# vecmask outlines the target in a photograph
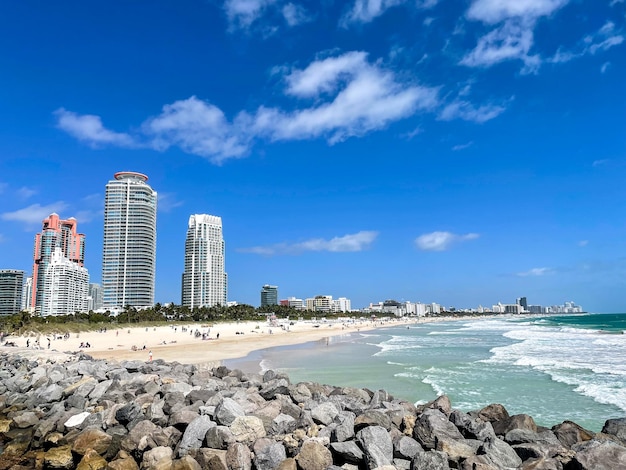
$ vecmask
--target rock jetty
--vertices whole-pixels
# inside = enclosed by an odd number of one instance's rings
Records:
[[[607,421],[601,433],[591,432],[568,420],[550,429],[538,426],[530,415],[510,415],[504,407],[496,404],[468,413],[453,409],[445,395],[421,406],[394,398],[386,392],[305,382],[292,384],[286,374],[270,370],[262,374],[249,374],[223,367],[208,369],[176,363],[129,361],[119,363],[97,360],[82,354],[51,359],[26,357],[17,353],[0,354],[0,469],[133,470],[260,470],[391,469],[432,470],[443,469],[488,470],[516,469],[531,470],[626,470],[626,418]]]

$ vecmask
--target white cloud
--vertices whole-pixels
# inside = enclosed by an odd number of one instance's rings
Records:
[[[546,60],[551,63],[564,63],[588,55],[594,55],[600,52],[604,52],[613,47],[620,45],[626,41],[626,38],[621,31],[616,31],[614,22],[607,21],[598,31],[583,38],[578,47],[573,50],[563,50],[563,48],[559,48],[553,57]],[[605,73],[611,62],[605,62],[601,68],[601,72]]]
[[[589,242],[588,240],[582,240],[578,242],[578,246],[583,247],[587,246]]]
[[[284,243],[276,244],[268,246],[260,246],[237,250],[241,252],[251,253],[269,256],[273,255],[292,254],[299,254],[305,252],[358,252],[368,249],[378,236],[378,232],[372,231],[360,231],[360,232],[339,237],[335,237],[329,240],[318,238],[292,244]]]
[[[406,0],[356,0],[350,12],[345,15],[341,22],[343,26],[347,26],[352,23],[366,23],[370,22],[375,18],[382,15],[387,9],[404,3]]]
[[[600,160],[595,160],[592,162],[592,166],[594,167],[598,167],[606,164],[610,162],[610,159],[598,159]]]
[[[458,151],[466,149],[472,146],[473,145],[473,141],[471,141],[463,144],[459,144],[452,147],[453,152],[454,151]]]
[[[438,117],[438,119],[445,121],[460,119],[477,123],[483,123],[495,118],[507,109],[503,105],[488,104],[477,107],[467,101],[456,100],[443,108]]]
[[[611,65],[611,63],[607,61],[608,62],[603,63],[600,70],[602,74],[606,73],[609,68]]]
[[[406,0],[355,0],[351,10],[341,19],[341,25],[346,27],[353,23],[369,23],[386,12],[390,8],[403,4],[410,3]],[[428,9],[432,8],[438,4],[439,0],[415,0],[412,5],[419,9]]]
[[[251,26],[262,14],[267,7],[275,3],[275,0],[226,0],[224,3],[224,9],[232,29],[239,28],[245,29]]]
[[[510,20],[505,22],[504,24],[480,38],[476,47],[462,58],[460,64],[471,67],[490,67],[497,63],[508,60],[522,60],[525,65],[525,70],[529,72],[537,69],[539,57],[534,56],[530,56],[529,52],[533,44],[533,32],[531,28],[517,21]]]
[[[68,205],[62,201],[43,206],[39,204],[33,204],[25,208],[11,212],[7,212],[0,214],[0,219],[10,221],[21,222],[30,226],[39,224],[52,213],[59,213],[68,208]]]
[[[479,234],[471,233],[461,235],[443,231],[437,231],[430,233],[421,235],[415,239],[416,246],[421,250],[426,251],[444,251],[450,248],[454,244],[460,242],[472,240],[479,238]]]
[[[158,197],[157,210],[164,212],[169,212],[173,209],[182,206],[184,203],[181,201],[176,200],[176,195],[173,193],[169,193],[159,192]]]
[[[293,27],[304,23],[309,22],[313,19],[302,6],[291,3],[285,4],[282,9],[282,13],[285,20],[289,26]]]
[[[54,112],[57,118],[57,127],[63,130],[77,139],[84,142],[92,146],[99,146],[105,144],[114,145],[124,147],[134,147],[135,143],[130,135],[123,133],[119,133],[106,129],[103,125],[100,117],[95,115],[80,115],[62,108],[60,108]]]
[[[362,135],[370,131],[381,129],[392,122],[412,115],[419,110],[430,110],[438,104],[438,89],[409,84],[399,83],[392,71],[383,69],[380,65],[368,63],[364,52],[350,52],[340,56],[323,59],[312,63],[306,69],[294,71],[286,77],[287,93],[297,97],[318,98],[314,106],[289,112],[274,108],[260,107],[254,116],[247,116],[248,121],[252,123],[256,135],[269,137],[272,141],[305,139],[326,136],[331,144],[344,140],[349,137]]]
[[[4,243],[7,239],[4,235],[0,233],[0,243]]]
[[[531,21],[542,16],[547,16],[567,4],[569,0],[475,0],[470,7],[467,13],[467,17],[474,20],[479,20],[486,23],[494,24],[510,18],[520,18]]]
[[[36,194],[37,194],[37,190],[32,189],[27,187],[20,187],[16,192],[17,196],[22,199],[27,199]]]
[[[146,121],[142,126],[143,132],[150,137],[150,145],[154,148],[161,151],[167,150],[171,145],[178,145],[184,152],[209,158],[215,163],[219,163],[228,158],[245,156],[249,148],[247,140],[241,132],[228,122],[223,112],[217,107],[193,96],[185,100],[180,100],[164,106],[161,114]]]
[[[620,3],[624,3],[625,0],[612,0],[610,3],[610,5],[611,7],[616,5]]]
[[[522,277],[537,276],[541,276],[552,273],[552,268],[544,267],[540,267],[542,268],[534,268],[529,270],[529,271],[517,273],[518,276]]]

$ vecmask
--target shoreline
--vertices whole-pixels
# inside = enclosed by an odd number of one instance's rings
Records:
[[[495,317],[490,315],[477,317],[438,317],[382,318],[374,321],[362,319],[345,319],[321,321],[296,321],[280,320],[270,324],[266,321],[253,321],[210,324],[203,323],[173,324],[169,326],[149,327],[134,327],[124,326],[98,331],[74,333],[65,338],[46,336],[8,336],[3,340],[15,343],[18,347],[0,346],[0,350],[19,352],[32,351],[29,355],[45,357],[68,351],[85,353],[95,358],[118,361],[127,360],[142,360],[147,361],[161,359],[165,361],[211,367],[222,365],[223,361],[243,360],[252,353],[269,348],[304,344],[343,334],[376,330],[382,328],[414,325],[433,322],[456,321],[476,321]]]

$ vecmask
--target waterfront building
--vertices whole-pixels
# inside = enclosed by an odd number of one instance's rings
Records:
[[[295,297],[287,297],[289,298],[280,300],[279,304],[282,306],[286,306],[297,309],[302,310],[304,309],[304,303],[303,299],[299,299]]]
[[[261,295],[261,307],[273,305],[278,305],[278,286],[274,286],[265,284],[262,288],[260,295]]]
[[[225,271],[225,244],[223,236],[221,217],[205,214],[190,215],[185,245],[184,272],[182,276],[182,305],[190,308],[209,307],[220,305],[227,306],[227,275]]]
[[[42,231],[35,236],[31,299],[30,303],[37,314],[41,314],[43,305],[47,300],[44,296],[45,275],[53,254],[58,249],[63,256],[80,267],[84,266],[84,257],[85,235],[77,233],[77,222],[74,217],[63,221],[57,213],[53,213],[43,221]]]
[[[89,277],[87,269],[66,257],[58,246],[53,252],[50,261],[46,264],[42,294],[43,302],[38,308],[42,316],[55,315],[66,315],[80,312],[85,314],[88,310],[88,295]]]
[[[333,300],[333,302],[332,311],[335,313],[344,312],[350,312],[351,310],[351,301],[345,297],[341,297]]]
[[[22,305],[22,298],[25,272],[21,270],[3,269],[0,272],[0,315],[12,315],[20,312]]]
[[[326,295],[319,295],[312,298],[306,298],[306,304],[307,310],[323,313],[332,313],[333,301],[332,296]]]
[[[116,173],[106,186],[105,200],[102,277],[103,301],[103,308],[117,312],[127,306],[148,307],[154,304],[156,252],[156,225],[157,193],[146,183],[148,177],[140,173],[124,171]]]
[[[88,311],[95,311],[103,309],[103,291],[101,285],[96,283],[89,283],[89,304]]]
[[[21,310],[31,313],[34,311],[34,305],[32,305],[33,277],[29,276],[30,277],[26,277],[23,287],[22,301]]]

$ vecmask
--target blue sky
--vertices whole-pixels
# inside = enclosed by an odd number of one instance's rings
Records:
[[[532,304],[550,305],[573,299],[592,312],[626,311],[626,266],[626,3],[622,0],[353,0],[349,2],[290,0],[36,2],[27,0],[0,5],[0,267],[31,271],[33,238],[50,212],[77,218],[80,231],[86,234],[86,264],[93,282],[100,281],[104,187],[117,170],[144,172],[159,195],[157,255],[157,301],[179,303],[186,226],[190,213],[209,213],[223,218],[230,300],[259,305],[262,284],[279,285],[279,298],[327,295],[350,297],[354,308],[389,298],[468,307],[513,302],[522,295]]]

